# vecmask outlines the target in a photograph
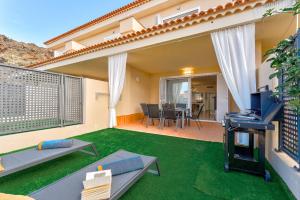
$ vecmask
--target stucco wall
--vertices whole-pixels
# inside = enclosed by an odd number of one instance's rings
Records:
[[[78,41],[80,43],[86,46],[90,46],[94,44],[104,42],[104,38],[111,35],[115,34],[120,33],[120,28],[118,27],[113,27],[115,28],[111,28],[108,30],[103,31],[99,33],[87,34],[85,38]]]
[[[298,164],[284,152],[277,152],[274,150],[278,148],[278,122],[273,122],[276,126],[276,130],[267,132],[266,137],[266,157],[273,167],[286,183],[297,199],[300,199],[300,173],[296,171],[296,170],[292,168]],[[268,63],[263,63],[258,69],[258,88],[265,85],[269,85],[270,89],[274,90],[274,89],[277,84],[277,80],[273,81],[268,78],[271,73],[272,73],[272,69],[270,68]]]
[[[120,21],[120,33],[123,34],[128,34],[128,33],[142,30],[144,27],[133,17],[129,17],[131,18],[128,18],[124,20]]]
[[[84,48],[85,46],[77,42],[74,41],[70,41],[66,43],[65,46],[65,51],[72,50],[78,50]]]
[[[141,13],[136,16],[135,15],[136,19],[143,27],[148,28],[156,25],[156,18],[159,14],[163,18],[178,13],[200,6],[201,11],[216,7],[218,5],[224,5],[232,0],[187,0],[182,2],[172,6],[161,5],[160,7],[152,8],[149,15],[145,15]],[[76,38],[75,40],[85,46],[90,46],[97,43],[104,42],[103,38],[107,36],[111,35],[115,33],[120,33],[120,28],[119,24],[114,23],[114,24],[105,29],[99,30],[84,34],[80,38]],[[58,51],[62,49],[58,48],[64,44],[60,44],[52,49]],[[134,23],[134,28],[138,29],[142,28],[138,24]]]
[[[0,153],[4,153],[28,147],[33,146],[40,142],[40,141],[52,139],[59,139],[66,138],[87,133],[106,128],[108,127],[108,87],[107,82],[100,81],[89,79],[84,79],[84,103],[83,107],[84,119],[84,123],[79,125],[69,126],[61,128],[57,128],[44,130],[21,133],[10,135],[0,137]]]
[[[298,164],[292,159],[284,152],[277,152],[274,150],[278,148],[278,122],[273,122],[276,126],[276,130],[267,132],[266,137],[266,157],[270,163],[276,171],[282,178],[288,186],[297,199],[300,199],[300,173],[296,172],[296,170],[292,168]],[[261,41],[256,41],[256,54],[257,76],[257,86],[260,87],[267,85],[269,85],[270,90],[271,88],[273,91],[277,84],[277,80],[270,80],[269,75],[274,71],[270,67],[270,63],[265,62],[261,64],[262,56],[263,56],[262,45]]]
[[[179,71],[178,72],[174,72],[155,74],[149,74],[133,67],[129,65],[127,66],[125,84],[123,90],[120,100],[117,106],[117,116],[129,115],[142,112],[140,107],[140,103],[159,103],[159,81],[161,77],[173,76],[177,76],[181,75]],[[219,67],[200,67],[196,69],[195,74],[199,74],[220,72]]]
[[[134,114],[143,112],[140,107],[140,103],[159,103],[159,81],[161,77],[178,76],[182,75],[178,72],[161,73],[157,74],[149,74],[133,67],[129,65],[127,67],[125,84],[123,90],[120,100],[117,106],[117,116],[122,116]],[[196,74],[220,73],[220,70],[218,66],[213,67],[200,67],[196,68],[195,73]],[[230,106],[229,107],[230,111],[238,111],[237,107],[233,99],[229,97],[229,102]]]
[[[278,129],[275,129],[277,130],[271,132],[271,131],[267,133],[266,138],[266,157],[270,163],[276,171],[281,177],[288,186],[294,195],[298,200],[300,199],[300,173],[296,171],[293,167],[298,166],[296,162],[285,153],[283,152],[276,152],[275,149],[278,148]]]
[[[127,65],[126,74],[126,78],[125,83],[121,97],[119,102],[117,106],[117,116],[130,115],[130,114],[139,113],[141,112],[140,103],[147,102],[145,103],[149,102],[150,98],[150,74],[144,72],[133,67],[129,65]]]

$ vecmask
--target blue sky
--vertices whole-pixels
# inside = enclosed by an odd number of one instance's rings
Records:
[[[42,46],[43,42],[51,38],[82,24],[109,12],[126,4],[132,2],[132,0],[0,0],[0,34],[3,34],[13,39],[20,41],[36,43],[38,45]]]

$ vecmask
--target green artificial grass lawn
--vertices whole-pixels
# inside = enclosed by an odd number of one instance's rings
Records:
[[[124,200],[164,200],[189,199],[187,200],[200,199],[206,200],[231,199],[276,199],[280,200],[287,199],[294,199],[289,190],[276,173],[268,166],[271,170],[272,182],[268,183],[264,182],[263,178],[236,172],[225,173],[223,170],[223,145],[219,143],[206,142],[137,132],[117,129],[108,129],[75,137],[82,140],[94,142],[100,155],[96,158],[79,152],[54,160],[8,176],[0,179],[0,192],[15,194],[28,194],[91,163],[120,149],[158,157],[160,161],[161,176],[159,177],[148,173],[135,184],[122,198]]]

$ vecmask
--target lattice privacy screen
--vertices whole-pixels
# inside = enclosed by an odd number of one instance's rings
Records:
[[[292,97],[287,96],[285,89],[283,89],[283,95],[282,97],[284,105],[283,119],[282,126],[280,134],[280,145],[283,151],[285,152],[298,162],[300,165],[300,143],[299,139],[300,135],[299,131],[300,123],[300,119],[298,113],[297,115],[297,111],[293,110],[288,106],[288,102],[293,99],[290,98]],[[297,34],[296,43],[297,48],[300,49],[300,29]],[[283,73],[282,79],[281,81],[285,82],[285,76]],[[300,79],[299,82],[294,84],[300,86]],[[300,53],[299,51],[299,55],[300,57]]]
[[[82,91],[78,88],[82,88],[82,84],[81,80],[76,77],[64,76],[64,105],[63,109],[64,109],[63,115],[64,113],[63,119],[64,117],[64,125],[69,125],[81,123],[82,119]]]
[[[74,124],[78,124],[82,122],[82,79],[80,78],[62,75],[48,72],[36,71],[26,69],[0,65],[0,135],[50,128]]]
[[[298,116],[295,111],[290,108],[287,104],[290,99],[291,101],[291,97],[285,96],[283,98],[284,104],[284,108],[283,119],[281,135],[282,149],[287,153],[293,158],[298,161],[299,157],[299,132],[298,125],[299,121]]]

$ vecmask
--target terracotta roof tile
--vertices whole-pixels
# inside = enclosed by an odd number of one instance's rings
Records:
[[[91,46],[72,52],[47,60],[28,66],[29,68],[33,68],[41,66],[52,63],[86,54],[97,51],[128,43],[161,34],[168,32],[173,31],[204,22],[229,15],[246,10],[261,6],[267,3],[273,2],[278,0],[267,0],[262,2],[258,0],[238,0],[238,2],[228,3],[221,8],[221,6],[217,6],[212,13],[211,9],[179,19],[173,20],[168,22],[164,24],[156,25],[150,28],[143,29],[143,30],[131,33],[128,34],[115,39],[100,43]],[[241,5],[245,5],[242,9]]]

